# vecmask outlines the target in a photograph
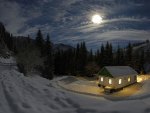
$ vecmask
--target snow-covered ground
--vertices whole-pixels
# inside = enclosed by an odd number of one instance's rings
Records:
[[[111,101],[106,99],[102,97],[87,96],[87,95],[73,93],[60,88],[57,84],[57,81],[62,78],[57,78],[51,81],[45,79],[38,76],[26,77],[21,74],[14,69],[10,69],[12,70],[8,70],[2,71],[0,73],[0,113],[150,113],[150,81],[146,81],[144,86],[142,90],[137,94],[129,98],[129,100],[115,101]]]
[[[10,64],[16,64],[16,61],[14,57],[10,57],[6,59],[7,58],[0,57],[0,64],[4,63],[7,64],[5,63]]]
[[[91,96],[70,92],[63,89],[58,85],[58,81],[62,81],[60,80],[67,78],[65,77],[55,78],[54,80],[50,81],[39,76],[35,75],[28,77],[23,76],[23,74],[19,73],[14,65],[10,68],[11,67],[7,66],[6,65],[3,69],[1,65],[0,70],[0,113],[150,113],[150,81],[145,81],[145,82],[142,88],[139,92],[125,100],[111,101],[106,99],[102,97]],[[10,63],[15,60],[10,60],[2,63]],[[75,81],[73,78],[71,81]],[[0,61],[5,61],[4,59]]]

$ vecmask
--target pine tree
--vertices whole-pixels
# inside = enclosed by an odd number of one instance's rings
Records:
[[[6,31],[4,26],[0,21],[0,37],[4,42],[4,39]]]
[[[83,60],[82,58],[84,69],[85,67],[85,66],[87,63],[87,50],[85,42],[83,42],[82,45],[83,46],[82,49],[82,54]]]
[[[79,74],[83,74],[85,70],[85,67],[87,63],[88,58],[86,45],[85,42],[81,42],[80,44],[78,43],[76,47],[75,55],[74,62],[75,60],[76,73]]]
[[[75,63],[76,70],[76,73],[79,74],[80,66],[80,46],[78,42],[77,44],[75,54],[75,61],[76,65]]]
[[[7,37],[11,35],[7,32],[6,31],[4,26],[1,22],[0,24],[0,54],[5,57],[7,56],[8,46],[8,42],[10,41],[6,40],[10,37]]]
[[[101,50],[97,49],[95,57],[95,61],[98,66],[100,66],[100,51]]]
[[[29,34],[27,38],[27,43],[30,44],[31,43],[31,39]]]
[[[99,61],[100,59],[99,64],[99,66],[102,67],[104,66],[105,60],[104,62],[105,52],[104,45],[102,43],[101,50]]]
[[[132,66],[132,46],[130,42],[129,44],[126,51],[126,64],[130,66]]]
[[[52,44],[50,40],[49,34],[48,34],[46,39],[45,48],[46,55],[51,55],[52,53]]]
[[[61,73],[60,70],[61,59],[60,56],[61,58],[61,53],[59,49],[55,54],[54,61],[54,73],[57,75]]]
[[[87,63],[87,49],[85,43],[86,42],[82,42],[80,46],[80,72],[82,75],[85,71],[85,67]]]
[[[120,48],[119,44],[115,55],[113,56],[116,57],[112,59],[114,59],[114,65],[120,66],[124,66],[125,64],[125,58],[124,54],[125,56],[124,52],[125,53],[123,49],[121,48]]]
[[[43,75],[45,78],[52,79],[53,77],[53,68],[54,70],[53,62],[52,49],[52,45],[51,44],[49,35],[47,35],[47,37],[45,47],[46,58],[44,62],[44,68]]]
[[[124,66],[125,64],[125,59],[124,50],[122,49],[120,49],[120,65]]]
[[[117,53],[116,58],[116,65],[121,65],[121,62],[120,64],[121,60],[121,57],[120,46],[118,45]]]
[[[103,66],[107,66],[112,65],[113,59],[112,46],[112,45],[108,43],[110,42],[107,42],[104,50],[104,57],[103,62]]]
[[[108,52],[108,61],[109,61],[108,65],[113,65],[113,55],[112,44],[110,42]]]
[[[88,62],[92,62],[94,60],[93,56],[93,52],[91,48],[88,58]]]
[[[140,64],[141,66],[140,61],[140,56],[139,52],[136,51],[134,54],[133,67],[136,71],[140,73],[141,68],[139,67],[141,67]]]
[[[145,73],[144,68],[145,59],[145,55],[144,50],[141,52],[140,59],[140,70],[141,74]]]
[[[40,29],[39,31],[38,29],[38,32],[35,40],[36,44],[36,46],[40,49],[41,55],[42,56],[43,56],[44,50],[44,43],[43,36]]]

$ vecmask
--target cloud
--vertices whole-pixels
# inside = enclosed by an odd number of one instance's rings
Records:
[[[42,29],[44,35],[45,34],[49,33],[53,42],[58,43],[60,42],[74,45],[78,42],[82,41],[86,41],[89,47],[98,47],[102,41],[108,40],[119,39],[124,39],[143,40],[148,39],[150,28],[149,23],[150,25],[150,16],[149,12],[150,8],[149,1],[141,0],[82,0],[32,0],[28,1],[22,0],[24,1],[18,0],[1,0],[0,7],[0,20],[5,24],[7,29],[12,33],[16,35],[23,35],[27,36],[28,34],[34,37],[38,29]],[[103,18],[103,23],[98,25],[91,24],[91,17],[96,13],[100,14]]]
[[[124,43],[119,43],[122,41],[120,40],[125,41],[131,42],[130,41],[132,42],[133,41],[137,42],[135,41],[143,41],[141,40],[146,41],[144,40],[150,39],[150,30],[147,31],[143,30],[139,30],[129,29],[127,30],[118,30],[110,31],[99,34],[94,34],[89,37],[89,42],[88,40],[87,45],[89,49],[92,48],[95,50],[99,48],[101,47],[99,46],[103,43],[107,43],[105,42],[108,41],[112,43],[114,47],[117,47],[119,45],[123,47],[126,46],[126,43],[122,42]]]
[[[125,30],[117,30],[107,31],[103,33],[94,32],[92,33],[83,34],[77,35],[78,34],[74,35],[63,35],[59,37],[55,40],[52,40],[56,43],[61,43],[70,44],[74,45],[79,42],[84,41],[86,42],[88,49],[93,48],[94,50],[98,49],[101,45],[101,44],[106,42],[107,41],[111,41],[112,43],[112,40],[114,44],[117,43],[113,40],[127,40],[131,41],[135,40],[135,41],[139,40],[143,40],[143,41],[147,39],[150,39],[150,30],[140,30],[129,29]]]
[[[18,34],[18,35],[22,36],[20,35],[26,36],[30,35],[33,39],[34,38],[36,34],[39,29],[41,30],[44,37],[44,39],[47,34],[51,34],[52,30],[50,25],[46,24],[42,25],[36,25],[32,27],[29,26],[26,28],[27,29],[22,32],[24,33]]]
[[[28,26],[26,22],[30,20],[31,19],[33,19],[41,15],[41,13],[37,11],[34,11],[35,9],[33,6],[32,10],[27,10],[25,11],[21,6],[21,5],[14,1],[13,2],[7,1],[2,0],[0,4],[0,21],[2,21],[4,23],[7,30],[15,35],[19,34],[19,31],[23,28]]]
[[[130,29],[126,30],[122,30],[116,31],[111,31],[100,34],[99,37],[102,37],[104,41],[105,39],[106,41],[109,40],[119,39],[119,40],[123,39],[124,40],[145,40],[150,38],[149,35],[150,37],[150,30],[147,31],[143,30],[139,30]]]
[[[104,23],[108,23],[122,21],[129,21],[142,22],[150,22],[150,19],[149,18],[141,17],[143,18],[130,17],[118,17],[120,18],[116,18],[104,20],[103,24]]]
[[[0,12],[1,16],[0,17],[0,21],[1,21],[5,24],[7,29],[15,34],[16,34],[18,30],[20,30],[21,27],[25,25],[24,23],[26,20],[26,18],[22,17],[20,17],[20,10],[21,10],[19,5],[15,2],[11,2],[10,4],[10,2],[2,1],[0,4]]]

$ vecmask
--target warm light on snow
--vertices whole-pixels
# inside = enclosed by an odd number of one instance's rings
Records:
[[[138,77],[137,78],[137,82],[142,82],[144,80],[142,78]]]
[[[150,76],[146,75],[139,75],[141,76],[137,76],[137,82],[140,82],[150,79]]]
[[[100,24],[102,21],[102,17],[100,15],[96,14],[97,15],[93,15],[92,18],[92,22],[95,24]]]

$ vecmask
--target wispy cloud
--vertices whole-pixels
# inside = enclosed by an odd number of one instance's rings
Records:
[[[150,6],[150,0],[32,0],[28,1],[14,0],[13,1],[9,0],[1,0],[0,7],[0,20],[5,24],[7,29],[12,33],[18,35],[32,35],[32,36],[36,33],[38,29],[42,30],[44,34],[50,33],[52,41],[56,43],[61,42],[70,44],[74,44],[81,41],[86,41],[88,47],[98,47],[101,41],[117,39],[130,39],[137,40],[135,39],[142,40],[149,39],[150,25],[149,27],[150,21],[150,12],[149,14]],[[98,25],[94,25],[91,21],[91,17],[95,14],[99,14],[103,17],[103,22]]]
[[[27,10],[25,11],[21,6],[21,5],[14,1],[13,2],[11,1],[12,2],[9,1],[1,0],[0,7],[0,21],[2,21],[5,25],[7,29],[7,30],[16,35],[18,34],[21,29],[28,26],[28,24],[26,22],[37,17],[41,15],[41,13],[37,11],[36,12],[34,7],[33,6],[32,10]]]
[[[0,15],[1,13],[0,20],[4,23],[5,23],[7,29],[12,32],[16,34],[20,28],[22,28],[25,24],[26,18],[19,16],[21,15],[20,10],[21,10],[19,5],[15,2],[11,2],[1,1],[0,6]]]
[[[126,30],[122,30],[116,31],[111,31],[100,34],[99,37],[103,37],[103,40],[107,40],[105,41],[110,40],[118,39],[129,40],[144,40],[149,39],[150,34],[150,30],[147,31],[143,30],[139,30],[130,29]]]
[[[108,23],[122,21],[129,21],[142,22],[150,22],[150,19],[149,18],[141,17],[143,18],[130,17],[118,17],[120,18],[116,18],[104,20],[103,24],[104,23]]]

